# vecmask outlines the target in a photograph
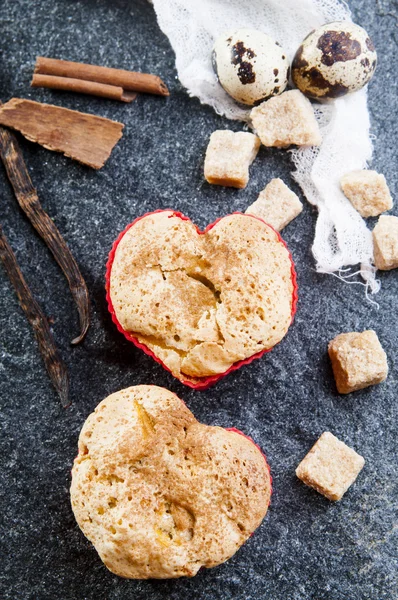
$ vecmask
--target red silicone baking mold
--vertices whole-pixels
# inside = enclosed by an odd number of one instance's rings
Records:
[[[164,368],[171,373],[170,369],[146,346],[140,342],[135,337],[124,330],[117,318],[115,312],[110,295],[110,278],[112,266],[117,248],[121,240],[127,231],[139,221],[147,216],[161,212],[171,212],[170,217],[177,217],[183,220],[191,221],[190,219],[181,213],[170,209],[162,209],[149,212],[137,218],[122,231],[114,242],[107,261],[106,268],[106,298],[112,319],[118,330],[131,342],[150,356]],[[223,373],[206,377],[195,383],[176,378],[183,384],[194,389],[201,390],[206,389],[231,372],[238,369],[244,365],[250,364],[253,360],[258,359],[268,352],[272,350],[272,347],[261,351],[243,360],[236,362]],[[293,287],[291,322],[293,321],[296,312],[298,295],[297,277],[292,257],[285,243],[278,232],[259,217],[244,213],[244,217],[253,218],[262,222],[275,231],[279,241],[284,245],[288,252],[291,263],[291,275]],[[220,221],[230,214],[219,218],[202,231],[193,223],[198,234],[203,235],[213,228]],[[239,212],[232,213],[233,214],[243,214]]]

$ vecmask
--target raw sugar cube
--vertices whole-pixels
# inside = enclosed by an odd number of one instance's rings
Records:
[[[377,269],[384,270],[390,270],[398,267],[398,217],[394,216],[381,216],[373,231],[374,259]]]
[[[384,176],[372,170],[358,170],[347,173],[340,181],[341,186],[345,195],[350,201],[356,210],[364,217],[377,216],[386,211],[392,209],[393,203],[389,189]]]
[[[204,174],[207,181],[212,184],[220,185],[230,187],[243,188],[247,185],[249,178],[249,167],[257,155],[260,145],[260,141],[256,135],[246,132],[235,132],[228,130],[218,130],[212,133],[206,152],[204,168]]]
[[[294,192],[290,190],[280,178],[271,180],[265,188],[259,195],[257,200],[247,208],[246,213],[255,215],[261,218],[279,232],[282,229],[302,212],[303,206],[298,197]]]
[[[296,472],[297,477],[306,484],[325,496],[328,500],[336,501],[340,500],[347,490],[353,484],[364,465],[365,461],[363,457],[358,454],[351,448],[337,438],[331,432],[324,432],[309,452],[297,467]]]
[[[298,90],[291,90],[264,102],[251,110],[251,118],[253,127],[260,138],[263,145],[270,147],[286,147],[293,144],[300,146],[319,146],[322,140],[318,124],[315,117],[313,108],[310,101]]]
[[[368,330],[361,333],[355,332],[344,333],[339,335],[329,343],[328,351],[331,361],[338,392],[342,394],[346,394],[384,381],[387,377],[388,371],[387,357],[380,343],[376,333],[372,330]]]

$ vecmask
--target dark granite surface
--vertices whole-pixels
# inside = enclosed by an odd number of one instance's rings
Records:
[[[158,26],[151,6],[144,0],[3,0],[0,6],[0,96],[3,101],[17,95],[111,117],[126,124],[125,133],[105,167],[99,173],[21,139],[25,158],[43,205],[66,238],[87,281],[93,305],[92,325],[85,343],[74,349],[68,343],[78,330],[77,316],[64,278],[46,248],[18,208],[4,173],[0,168],[1,222],[27,279],[44,310],[54,320],[53,332],[70,372],[73,406],[63,411],[46,375],[33,335],[2,268],[0,274],[1,484],[1,598],[12,600],[127,599],[188,598],[294,600],[393,600],[398,598],[397,435],[397,316],[398,272],[381,274],[380,311],[366,301],[362,286],[347,286],[334,278],[315,274],[310,248],[317,214],[307,203],[301,216],[283,231],[296,262],[300,292],[297,318],[287,337],[269,355],[232,374],[204,393],[187,389],[117,333],[107,313],[104,294],[104,264],[113,239],[128,222],[145,211],[168,206],[183,211],[202,228],[220,215],[246,208],[270,178],[280,176],[297,191],[291,176],[288,154],[262,148],[251,170],[251,181],[245,191],[211,187],[203,181],[203,155],[210,133],[219,126],[240,130],[240,124],[227,122],[185,94],[176,77],[173,54]],[[162,581],[125,581],[109,573],[76,525],[69,503],[70,470],[81,425],[99,401],[117,389],[140,383],[158,384],[178,393],[202,422],[243,429],[263,447],[271,464],[274,481],[273,505],[259,530],[226,565],[200,572],[193,580]],[[384,172],[396,198],[398,183],[396,167],[398,18],[396,0],[352,0],[355,20],[369,29],[379,51],[380,63],[369,92],[375,148],[373,167]],[[171,98],[140,97],[132,105],[29,88],[29,83],[36,54],[59,57],[158,73],[170,85]],[[390,372],[386,383],[345,397],[337,395],[326,351],[328,341],[341,331],[375,328],[388,355]],[[293,469],[324,430],[332,431],[366,458],[365,469],[342,501],[334,505],[296,480]]]

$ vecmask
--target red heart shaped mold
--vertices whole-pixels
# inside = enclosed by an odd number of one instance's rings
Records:
[[[280,235],[272,227],[256,216],[239,213],[234,213],[218,219],[213,223],[208,225],[203,232],[185,216],[179,212],[168,210],[158,210],[140,216],[127,226],[120,234],[115,241],[110,252],[106,267],[106,298],[113,321],[117,328],[125,337],[175,376],[184,384],[194,389],[206,389],[223,377],[269,352],[272,348],[285,334],[295,315],[297,304],[297,283],[296,274],[292,257]],[[187,227],[191,230],[193,236],[205,236],[217,227],[224,229],[232,223],[235,227],[236,235],[240,235],[238,229],[242,229],[242,225],[246,225],[246,221],[242,221],[242,217],[246,219],[254,219],[256,223],[260,222],[267,231],[268,238],[284,255],[284,267],[286,271],[286,260],[288,256],[289,266],[289,285],[291,290],[289,322],[284,325],[286,330],[272,346],[264,348],[242,359],[235,361],[222,371],[201,377],[186,375],[182,372],[176,374],[173,370],[154,350],[145,343],[145,338],[134,331],[128,331],[122,324],[115,308],[111,295],[111,275],[115,262],[115,258],[120,244],[128,232],[135,226],[144,220],[152,218],[151,224],[154,220],[154,215],[158,215],[163,219],[168,218],[185,222]],[[228,241],[223,247],[223,251],[232,254],[248,252],[245,247],[240,250],[235,247],[228,248]],[[196,275],[189,276],[199,281],[199,288],[202,281],[214,292],[214,286],[204,277]],[[235,223],[235,214],[239,219],[239,223]],[[174,271],[183,271],[178,266]],[[209,239],[209,246],[212,242],[207,235],[206,241]],[[152,268],[160,266],[155,264]],[[175,339],[180,338],[176,334]],[[196,287],[194,293],[194,298],[196,293]],[[173,271],[169,270],[167,274]]]

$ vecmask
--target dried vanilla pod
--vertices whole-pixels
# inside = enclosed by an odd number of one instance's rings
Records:
[[[6,238],[0,224],[0,256],[6,271],[18,297],[20,305],[26,316],[34,331],[45,366],[52,382],[60,398],[63,407],[69,406],[69,383],[67,369],[58,352],[46,317],[39,305],[34,298],[31,291],[26,282],[20,269],[13,251]]]
[[[78,344],[86,335],[90,323],[89,304],[89,297],[87,287],[76,262],[61,234],[50,217],[43,209],[39,201],[37,193],[33,185],[26,167],[21,151],[14,134],[0,126],[0,155],[6,170],[8,178],[13,188],[15,195],[20,206],[36,230],[48,246],[67,279],[73,297],[78,309],[80,324],[80,334],[72,340],[72,344]]]

